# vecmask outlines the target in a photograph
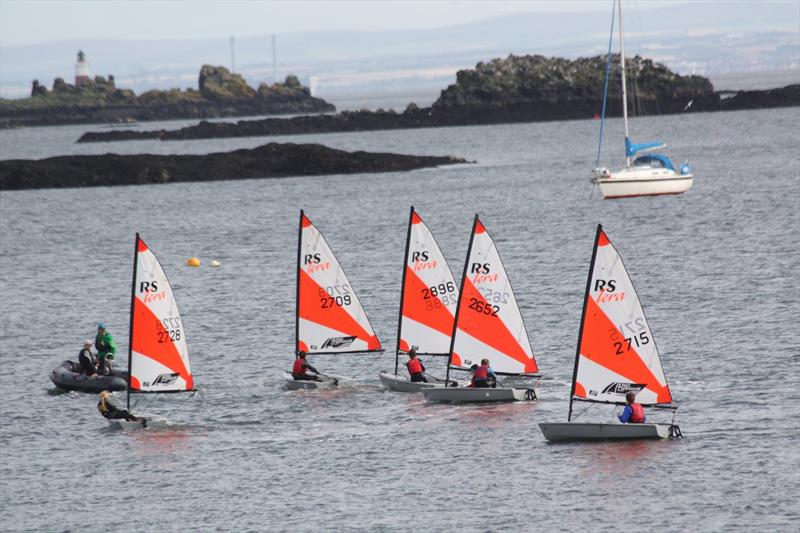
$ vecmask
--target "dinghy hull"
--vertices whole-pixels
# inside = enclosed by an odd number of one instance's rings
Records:
[[[631,424],[561,422],[559,423],[540,423],[539,426],[545,438],[551,442],[581,441],[615,440],[650,439],[667,439],[674,435],[677,428],[677,436],[681,433],[677,426],[667,424]]]
[[[148,413],[133,413],[138,417],[146,419],[146,428],[156,428],[165,427],[169,425],[168,419],[162,416]],[[143,429],[144,427],[142,421],[130,421],[123,419],[109,419],[108,422],[112,428],[128,430]]]
[[[338,384],[338,380],[326,377],[321,377],[322,381],[315,381],[295,380],[289,372],[284,372],[283,378],[284,378],[286,388],[289,390],[307,390],[326,389],[336,387]]]
[[[536,400],[536,395],[534,389],[518,388],[454,388],[434,387],[425,389],[422,391],[427,401],[431,402],[454,403],[481,403],[504,402],[525,401]]]

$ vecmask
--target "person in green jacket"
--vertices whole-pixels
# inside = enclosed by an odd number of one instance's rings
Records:
[[[98,374],[112,374],[111,363],[113,361],[116,351],[115,342],[112,336],[106,329],[105,323],[98,323],[97,334],[95,341],[95,347],[97,351],[98,369]]]

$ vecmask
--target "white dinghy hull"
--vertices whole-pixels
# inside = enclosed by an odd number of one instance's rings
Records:
[[[422,391],[427,401],[432,402],[455,403],[480,403],[503,402],[525,401],[536,400],[536,395],[534,389],[518,388],[466,388],[434,387],[425,389]]]
[[[577,441],[610,440],[653,439],[668,439],[673,436],[680,437],[680,431],[678,427],[670,424],[653,424],[647,423],[639,424],[560,422],[558,423],[540,423],[539,426],[545,438],[550,441]]]
[[[384,371],[379,374],[379,379],[384,387],[397,392],[406,392],[415,393],[420,392],[424,389],[444,386],[445,380],[429,375],[425,375],[429,382],[412,382],[402,376],[393,374],[389,372]],[[470,382],[450,379],[449,387],[453,388],[458,387],[467,387]]]
[[[146,428],[158,428],[165,427],[169,425],[168,419],[162,416],[148,413],[142,413],[140,414],[136,414],[137,417],[146,419]],[[141,429],[144,428],[142,421],[130,421],[123,419],[109,419],[108,421],[109,425],[113,428],[129,430]]]
[[[284,372],[283,377],[285,381],[285,385],[288,390],[303,390],[326,389],[336,387],[338,384],[338,380],[332,378],[320,376],[323,381],[317,381],[295,380],[289,372]]]

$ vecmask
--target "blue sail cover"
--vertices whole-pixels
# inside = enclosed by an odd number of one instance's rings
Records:
[[[632,142],[627,136],[625,139],[626,153],[627,157],[633,157],[637,153],[641,151],[658,148],[665,146],[665,144],[660,141],[648,142],[637,144]]]

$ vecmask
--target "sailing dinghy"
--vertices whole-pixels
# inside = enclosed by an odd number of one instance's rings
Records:
[[[458,301],[458,289],[448,265],[432,233],[412,206],[410,212],[403,270],[394,374],[383,370],[379,375],[382,385],[391,390],[401,392],[419,392],[424,388],[444,385],[445,381],[426,372],[427,382],[413,382],[398,373],[401,355],[406,355],[413,348],[419,356],[448,356],[455,311]],[[457,384],[452,380],[451,385]]]
[[[469,370],[472,364],[479,364],[483,358],[487,358],[496,375],[538,377],[538,367],[533,354],[527,332],[506,271],[492,238],[476,215],[474,221],[464,269],[450,342],[446,382],[450,381],[450,369]],[[434,402],[488,402],[532,400],[537,397],[533,388],[517,388],[496,386],[498,388],[467,388],[437,387],[422,389],[426,400]]]
[[[130,411],[130,393],[169,393],[194,391],[185,332],[172,288],[166,275],[154,254],[137,233],[135,247],[131,301],[128,364],[128,384],[125,408]],[[148,413],[131,413],[147,420],[147,427],[163,426],[169,423],[165,417]],[[142,422],[120,419],[110,419],[110,426],[129,429],[142,427]]]
[[[622,104],[625,134],[625,145],[626,153],[625,168],[612,171],[605,167],[600,167],[600,148],[598,148],[597,160],[591,181],[599,186],[602,196],[607,199],[641,196],[680,194],[688,190],[693,185],[693,177],[689,164],[685,163],[677,170],[668,156],[650,152],[667,146],[662,142],[658,141],[635,143],[631,140],[629,132],[623,27],[622,2],[617,0],[619,21],[620,60],[622,95]],[[611,38],[609,38],[609,56],[606,76],[600,132],[600,146],[602,146],[606,98],[608,91],[608,80],[611,62]],[[613,35],[613,15],[612,11],[611,35]]]
[[[567,423],[539,423],[545,438],[551,441],[664,438],[682,436],[679,428],[676,424],[646,423],[585,423],[573,421],[573,401],[590,402],[615,405],[626,405],[625,396],[630,391],[637,393],[636,402],[654,408],[677,409],[672,403],[672,396],[664,374],[656,344],[637,295],[619,254],[604,232],[602,226],[598,225],[586,289],[573,375],[570,402]]]
[[[336,354],[352,354],[383,351],[380,343],[371,326],[367,316],[341,266],[322,235],[301,209],[298,244],[298,267],[297,274],[295,355],[301,351],[309,355]],[[289,390],[329,388],[338,385],[338,378],[320,374],[321,381],[307,381],[295,380],[290,372],[285,372],[283,377]]]

